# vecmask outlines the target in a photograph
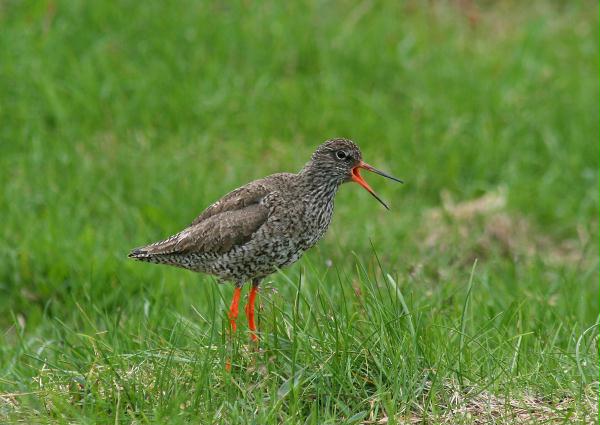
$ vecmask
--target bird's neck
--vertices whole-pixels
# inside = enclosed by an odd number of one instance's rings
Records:
[[[331,178],[331,174],[325,170],[310,166],[308,163],[298,174],[299,182],[305,189],[306,196],[315,200],[320,203],[327,203],[332,202],[341,183],[336,180]]]

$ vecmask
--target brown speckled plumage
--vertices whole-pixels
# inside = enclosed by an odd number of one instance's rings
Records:
[[[356,171],[361,167],[397,180],[364,163],[359,148],[351,141],[344,139],[332,139],[319,146],[307,164],[297,173],[279,173],[249,183],[229,193],[210,206],[182,231],[164,240],[132,250],[128,256],[141,261],[171,265],[216,276],[223,281],[233,281],[238,287],[251,280],[257,286],[261,279],[279,269],[295,262],[324,235],[331,221],[335,194],[342,183],[356,181],[376,196]]]

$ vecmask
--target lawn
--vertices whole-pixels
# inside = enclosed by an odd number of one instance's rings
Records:
[[[598,423],[599,352],[599,163],[598,2],[342,1],[116,2],[0,0],[0,423],[222,423],[233,424],[552,423]],[[366,161],[407,181],[403,186],[369,173],[362,174],[392,208],[388,212],[357,185],[344,185],[337,196],[334,220],[326,237],[296,264],[271,276],[259,292],[261,343],[251,344],[243,319],[234,338],[229,337],[226,310],[234,288],[201,274],[127,260],[129,249],[174,234],[223,194],[247,182],[275,172],[299,170],[322,140],[338,136],[350,137],[361,146]]]

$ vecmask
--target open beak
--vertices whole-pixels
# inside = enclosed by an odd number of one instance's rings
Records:
[[[375,173],[400,183],[404,183],[403,181],[373,167],[365,162],[361,161],[358,165],[352,168],[352,175],[351,179],[360,185],[364,188],[374,197],[387,209],[389,210],[388,205],[379,197],[362,177],[360,174],[360,169],[364,169]]]

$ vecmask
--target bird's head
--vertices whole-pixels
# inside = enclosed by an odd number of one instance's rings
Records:
[[[336,138],[327,141],[318,147],[311,157],[311,161],[306,166],[322,176],[332,180],[338,185],[347,182],[356,182],[364,188],[381,203],[388,209],[389,208],[365,181],[360,174],[360,170],[364,169],[375,173],[398,182],[403,183],[403,181],[385,173],[373,167],[362,160],[362,153],[356,144],[348,139]]]

